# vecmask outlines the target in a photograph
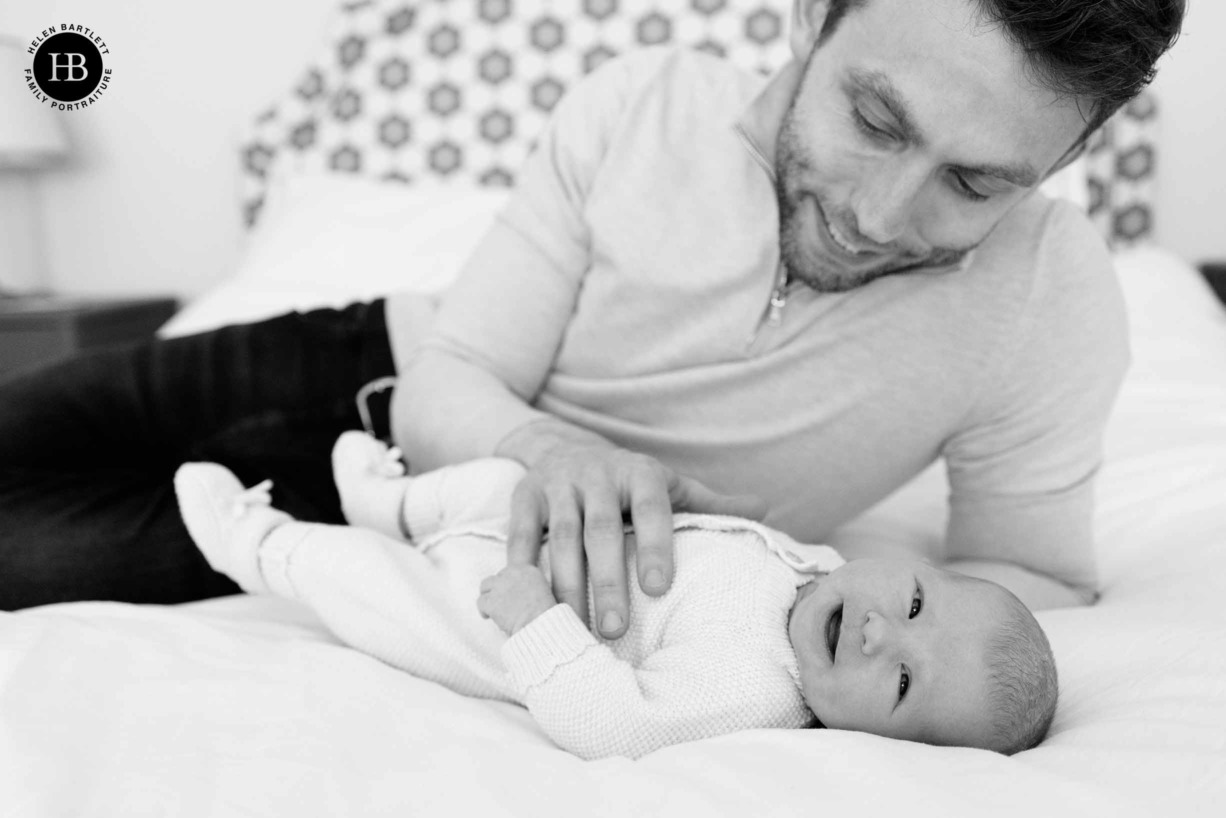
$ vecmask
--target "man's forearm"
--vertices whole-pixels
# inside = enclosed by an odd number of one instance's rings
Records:
[[[391,407],[392,432],[396,443],[404,451],[414,471],[419,472],[463,461],[494,455],[499,444],[512,431],[547,416],[531,407],[494,375],[473,364],[442,352],[424,351],[413,359],[400,374]]]
[[[1013,563],[985,560],[955,560],[945,564],[945,568],[960,573],[996,582],[1012,592],[1033,611],[1089,605],[1096,601],[1098,595],[1091,589],[1079,589],[1065,584],[1051,577],[1033,572]]]
[[[427,352],[412,361],[402,374],[393,397],[391,415],[394,439],[418,472],[491,455],[517,460],[528,469],[559,448],[609,449],[614,447],[605,438],[534,409],[493,375],[475,365],[441,352]]]
[[[595,433],[577,427],[553,417],[535,419],[519,427],[508,434],[500,441],[495,450],[497,456],[516,460],[527,468],[531,468],[545,458],[563,448],[593,448],[608,449],[614,447],[606,439]]]

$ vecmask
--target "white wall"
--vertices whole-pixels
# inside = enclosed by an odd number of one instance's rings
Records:
[[[39,188],[52,286],[65,291],[121,293],[196,293],[222,278],[236,263],[242,232],[237,196],[237,143],[242,128],[268,101],[290,86],[322,37],[334,0],[0,0],[0,31],[27,41],[50,24],[75,23],[93,28],[111,47],[106,64],[114,70],[113,82],[94,106],[60,114],[67,126],[74,153],[69,166],[43,175]]]
[[[1189,0],[1183,36],[1159,65],[1159,75],[1154,85],[1161,104],[1162,135],[1158,153],[1157,236],[1160,243],[1177,250],[1188,260],[1226,259],[1226,49],[1226,3],[1221,0]]]
[[[52,284],[61,290],[79,292],[196,294],[222,278],[235,266],[242,236],[237,195],[237,142],[243,127],[262,106],[286,89],[318,44],[336,0],[92,0],[4,0],[0,5],[0,30],[26,40],[50,24],[80,23],[94,28],[110,45],[114,81],[97,105],[64,115],[75,150],[71,166],[44,176],[40,188]],[[1157,88],[1163,103],[1163,134],[1159,157],[1158,239],[1192,260],[1226,256],[1226,85],[1226,59],[1221,56],[1226,33],[1226,1],[1192,0],[1184,37],[1163,64]]]

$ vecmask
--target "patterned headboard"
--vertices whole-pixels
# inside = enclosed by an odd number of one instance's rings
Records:
[[[754,71],[772,72],[788,59],[788,13],[792,0],[363,0],[342,5],[333,19],[324,47],[287,96],[260,114],[242,145],[242,193],[246,224],[257,222],[272,172],[335,172],[406,184],[428,177],[509,186],[554,104],[569,85],[608,58],[640,45],[673,44],[709,50]],[[1104,234],[1117,245],[1145,239],[1151,232],[1156,104],[1148,94],[1139,98],[1093,137],[1089,158],[1091,214]]]

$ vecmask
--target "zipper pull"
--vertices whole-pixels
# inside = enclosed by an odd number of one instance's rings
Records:
[[[746,348],[752,347],[764,327],[777,328],[783,321],[783,311],[787,304],[788,294],[787,290],[788,284],[786,271],[781,264],[775,286],[770,296],[767,308],[754,329],[746,340]]]
[[[781,284],[774,289],[769,302],[769,306],[767,314],[767,323],[774,328],[782,324],[783,310],[787,302],[787,293],[785,289],[785,285]]]

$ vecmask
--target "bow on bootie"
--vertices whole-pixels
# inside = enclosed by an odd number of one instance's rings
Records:
[[[271,506],[271,491],[273,484],[272,479],[267,479],[241,492],[233,498],[232,515],[234,519],[240,519],[249,508],[256,506]]]
[[[380,476],[388,478],[394,478],[404,476],[406,471],[402,458],[402,450],[398,447],[391,447],[384,452],[382,459],[378,467],[378,472]]]

